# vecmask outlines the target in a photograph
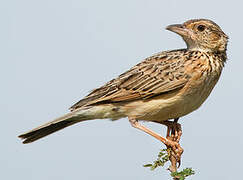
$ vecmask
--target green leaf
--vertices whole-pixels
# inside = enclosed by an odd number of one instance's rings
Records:
[[[176,177],[180,179],[181,180],[183,180],[187,177],[195,174],[195,172],[196,171],[192,170],[192,168],[185,168],[187,169],[183,169],[183,170],[179,172],[175,172],[171,173],[172,178],[173,177]]]
[[[169,153],[167,152],[170,152],[166,149],[162,149],[159,153],[157,157],[157,160],[152,163],[154,164],[147,164],[143,166],[146,167],[150,167],[151,170],[153,170],[160,166],[164,166],[167,161],[169,161]]]
[[[169,157],[171,152],[171,149],[161,149],[161,150],[158,155],[156,160],[151,164],[151,163],[144,165],[144,167],[148,167],[151,169],[149,170],[154,170],[158,167],[160,166],[162,167],[169,161]],[[178,178],[180,180],[185,180],[185,178],[191,175],[195,174],[195,171],[190,168],[187,168],[183,169],[183,170],[179,172],[175,172],[171,173],[171,176],[174,177]]]

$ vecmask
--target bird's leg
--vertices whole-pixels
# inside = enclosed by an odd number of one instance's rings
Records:
[[[178,119],[180,118],[178,118],[173,121],[175,122],[167,121],[161,122],[160,124],[166,125],[167,127],[167,134],[166,138],[170,137],[170,139],[174,141],[179,143],[180,139],[182,135],[182,130],[181,126],[178,122]]]
[[[172,150],[169,159],[170,157],[171,164],[172,164],[169,170],[173,172],[175,172],[177,167],[177,162],[179,168],[181,161],[181,156],[183,152],[183,148],[181,147],[179,143],[182,133],[181,125],[178,123],[178,119],[180,118],[178,118],[173,121],[175,122],[167,121],[159,123],[167,126],[167,137],[166,135],[167,142],[166,146]]]
[[[175,163],[175,169],[178,162],[180,166],[180,164],[181,154],[183,153],[183,149],[180,146],[179,141],[182,133],[181,132],[181,128],[180,124],[176,122],[172,122],[168,121],[162,123],[160,123],[165,125],[168,127],[167,132],[167,137],[165,138],[156,133],[144,126],[140,124],[139,123],[135,118],[129,117],[128,119],[132,126],[143,131],[159,140],[164,143],[167,147],[169,149],[170,147],[172,151],[170,159],[171,158],[172,158],[171,162]]]
[[[129,121],[133,127],[141,130],[154,137],[159,140],[165,144],[167,143],[167,139],[154,132],[146,127],[140,124],[139,123],[136,119],[132,118],[129,117],[129,119],[128,117]]]
[[[167,150],[170,149],[169,158],[169,159],[171,163],[170,167],[167,169],[171,172],[177,172],[177,168],[179,168],[181,163],[181,156],[183,152],[183,150],[179,143],[182,133],[181,125],[178,123],[178,119],[180,118],[178,118],[173,121],[175,122],[168,121],[160,122],[156,122],[167,126],[167,136],[166,134],[167,143],[165,143]],[[178,167],[177,165],[178,162]],[[176,179],[178,178],[173,178]]]

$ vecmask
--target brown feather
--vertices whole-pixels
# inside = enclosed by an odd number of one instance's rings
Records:
[[[188,60],[187,56],[190,56],[184,48],[183,50],[171,51],[162,52],[155,55],[146,59],[132,68],[128,71],[122,74],[117,78],[110,81],[103,86],[94,90],[88,95],[70,108],[72,110],[85,106],[93,105],[94,104],[118,102],[127,101],[131,101],[139,99],[145,99],[156,95],[174,90],[180,88],[184,86],[188,80],[188,76],[185,72],[185,69],[182,62]]]

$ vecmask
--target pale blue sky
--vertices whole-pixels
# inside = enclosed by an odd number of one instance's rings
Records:
[[[182,168],[193,167],[196,171],[196,175],[191,178],[199,180],[212,179],[237,179],[241,178],[242,164],[243,139],[242,130],[243,123],[241,114],[243,94],[242,57],[242,32],[243,26],[240,20],[242,16],[242,1],[214,1],[210,0],[198,1],[190,0],[186,1],[132,0],[115,1],[109,0],[43,0],[39,1],[29,0],[11,0],[0,2],[0,61],[1,99],[0,103],[2,124],[0,130],[1,136],[0,179],[17,179],[34,180],[53,179],[64,180],[71,179],[102,180],[147,179],[160,180],[169,178],[168,172],[162,168],[153,172],[141,166],[155,159],[158,152],[163,145],[155,139],[131,127],[126,118],[115,122],[107,120],[100,120],[81,123],[52,135],[33,144],[23,145],[17,135],[68,112],[68,108],[93,89],[101,85],[125,71],[143,59],[157,52],[186,47],[180,36],[163,29],[169,24],[180,23],[193,18],[209,18],[221,26],[224,31],[230,38],[228,49],[228,60],[220,80],[210,96],[200,109],[180,119],[184,132],[181,143],[185,150],[182,161]],[[166,129],[157,124],[147,123],[148,126],[165,135]]]

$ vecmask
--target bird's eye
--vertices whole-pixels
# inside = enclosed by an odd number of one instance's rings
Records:
[[[196,28],[199,29],[197,30],[201,32],[205,30],[205,26],[204,25],[200,25]]]

